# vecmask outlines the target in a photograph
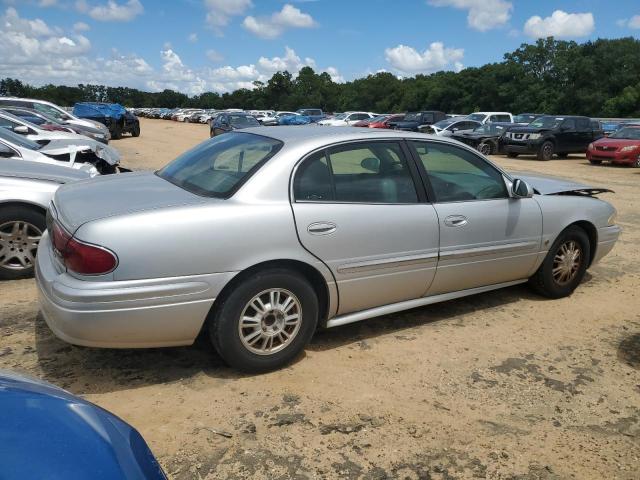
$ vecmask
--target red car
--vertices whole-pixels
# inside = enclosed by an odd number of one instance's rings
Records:
[[[394,122],[403,121],[405,114],[399,114],[397,115],[388,115],[381,119],[379,118],[372,119],[375,120],[368,124],[368,128],[382,128],[387,129],[391,128],[389,123]]]
[[[609,162],[613,164],[629,165],[640,169],[640,123],[633,125],[625,125],[608,137],[602,138],[590,144],[587,151],[587,159],[593,164],[600,164],[603,162]]]

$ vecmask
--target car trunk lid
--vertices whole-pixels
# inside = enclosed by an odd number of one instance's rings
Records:
[[[200,204],[212,200],[195,195],[163,179],[151,172],[139,172],[116,175],[102,176],[89,181],[64,185],[55,193],[54,202],[58,216],[58,221],[71,233],[75,232],[82,224],[98,219],[148,210],[184,205]]]

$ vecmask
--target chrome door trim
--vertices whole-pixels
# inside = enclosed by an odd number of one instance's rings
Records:
[[[438,252],[433,253],[398,257],[380,260],[376,260],[353,263],[342,265],[337,268],[337,272],[343,274],[357,273],[374,270],[422,264],[431,263],[436,263],[438,258]]]
[[[390,314],[414,308],[441,302],[498,289],[507,287],[527,282],[527,278],[519,280],[479,287],[431,296],[421,298],[387,305],[335,317],[327,322],[326,327],[331,328],[357,322],[371,318]]]
[[[465,249],[445,250],[441,250],[440,255],[440,259],[452,259],[464,257],[469,257],[485,255],[496,253],[496,254],[513,253],[532,251],[539,245],[539,241],[526,241],[524,242],[520,242],[498,245],[494,245],[483,247],[478,247]]]

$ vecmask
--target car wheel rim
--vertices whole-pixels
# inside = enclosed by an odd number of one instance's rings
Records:
[[[28,222],[20,221],[11,221],[0,225],[0,267],[12,270],[25,270],[33,268],[37,249],[43,232],[37,227]]]
[[[480,145],[480,152],[484,155],[489,155],[491,149],[489,145],[485,143],[484,143]]]
[[[285,289],[270,289],[261,292],[252,298],[243,309],[238,325],[241,342],[246,349],[255,354],[262,355],[270,355],[281,351],[290,345],[299,332],[302,321],[302,310],[300,302],[293,293]]]
[[[582,250],[576,241],[571,240],[562,244],[556,253],[554,260],[552,272],[554,280],[557,284],[562,286],[567,284],[574,280],[580,268],[582,261]]]
[[[551,158],[553,153],[553,147],[550,145],[545,145],[543,149],[543,154],[544,158]]]

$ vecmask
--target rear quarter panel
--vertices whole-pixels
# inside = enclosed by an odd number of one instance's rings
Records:
[[[4,203],[22,203],[36,206],[46,210],[55,192],[60,185],[58,183],[49,181],[25,179],[10,177],[4,177],[0,176],[0,206]]]

